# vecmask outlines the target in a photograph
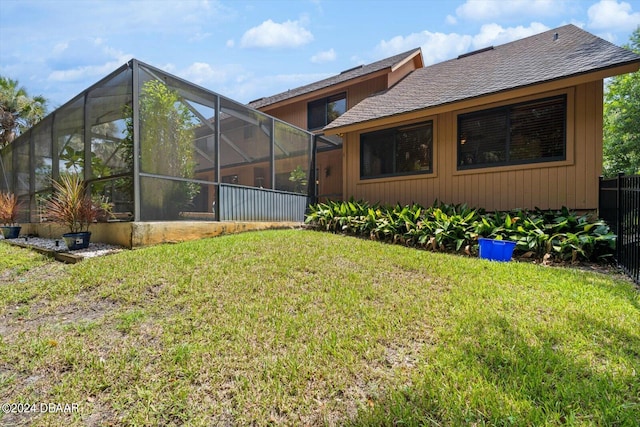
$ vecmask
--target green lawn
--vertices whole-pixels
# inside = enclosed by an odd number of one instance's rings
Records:
[[[78,411],[70,414],[5,414],[0,424],[49,425],[332,425],[635,425],[640,417],[640,294],[631,284],[619,278],[569,269],[550,268],[524,263],[502,263],[429,252],[319,232],[290,230],[247,233],[173,245],[160,245],[64,266],[0,242],[0,402],[77,403]],[[6,260],[19,259],[18,266]]]

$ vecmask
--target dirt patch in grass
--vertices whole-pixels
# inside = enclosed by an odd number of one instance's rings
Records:
[[[108,313],[116,310],[117,304],[109,300],[100,300],[89,303],[80,299],[73,303],[52,308],[45,302],[41,302],[28,306],[28,314],[21,309],[26,306],[18,305],[14,307],[10,307],[4,315],[0,316],[0,332],[7,336],[8,343],[10,337],[15,335],[22,331],[37,330],[47,326],[55,325],[61,328],[77,325],[80,327],[84,324],[103,319]]]
[[[26,269],[23,267],[18,266],[5,269],[0,271],[0,286],[5,284],[26,283],[36,281],[56,280],[66,274],[66,265],[53,261],[47,261],[46,263]]]
[[[362,420],[362,425],[420,424],[420,420],[439,419],[443,425],[499,424],[515,413],[514,424],[538,425],[583,412],[603,425],[613,420],[598,412],[603,396],[616,396],[615,407],[633,408],[627,398],[639,390],[627,375],[630,349],[637,338],[633,307],[621,285],[602,276],[563,272],[519,263],[491,263],[464,257],[455,257],[319,233],[285,231],[258,233],[137,250],[70,266],[55,263],[13,273],[25,282],[2,281],[0,307],[0,400],[79,402],[81,414],[0,417],[0,424],[29,425],[343,425]],[[577,368],[566,374],[570,361],[597,352],[593,370],[610,372],[615,381],[587,380]],[[536,391],[549,366],[555,382],[579,391],[565,395]],[[540,373],[517,361],[527,355],[542,358]],[[605,335],[591,322],[574,320],[586,314],[598,317],[608,329]],[[593,341],[600,334],[617,339]],[[535,413],[538,403],[546,409]],[[509,367],[525,372],[509,373]],[[72,287],[70,278],[81,280]]]

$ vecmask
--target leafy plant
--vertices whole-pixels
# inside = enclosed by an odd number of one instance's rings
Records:
[[[640,114],[640,71],[612,77],[605,86],[603,118],[603,175],[613,178],[619,171],[628,174],[640,174],[640,122],[638,118]],[[640,54],[640,25],[635,30],[630,37],[629,43],[623,47]]]
[[[19,81],[0,76],[0,149],[12,142],[15,138],[23,133],[45,117],[47,110],[47,99],[40,95],[36,96],[30,96],[24,87],[19,85]]]
[[[140,111],[140,130],[141,170],[148,173],[173,177],[190,179],[194,177],[196,162],[194,157],[193,142],[195,137],[194,124],[195,117],[178,93],[159,80],[151,80],[144,83],[140,91],[139,107]],[[143,216],[148,219],[164,219],[177,218],[179,212],[189,205],[200,190],[200,186],[196,183],[179,180],[144,178],[141,182],[142,204]],[[134,130],[127,123],[127,132]],[[125,147],[130,146],[127,141]],[[127,137],[132,139],[132,134]]]
[[[592,260],[602,260],[613,256],[616,238],[603,221],[592,218],[588,215],[579,215],[564,207],[558,211],[528,210],[487,213],[482,209],[471,208],[466,205],[450,205],[438,202],[427,208],[419,205],[371,206],[366,202],[350,200],[345,202],[328,202],[310,206],[306,220],[307,224],[328,231],[355,235],[377,240],[403,244],[435,251],[477,253],[478,237],[516,241],[516,252],[529,257],[542,258],[546,256],[563,261]]]
[[[46,214],[48,218],[55,222],[65,225],[71,233],[75,233],[88,230],[89,225],[94,222],[98,214],[98,210],[87,193],[85,184],[81,177],[76,173],[67,174],[61,175],[58,181],[52,180],[53,194],[46,204]]]
[[[294,184],[294,192],[299,193],[305,193],[306,187],[308,183],[307,177],[307,173],[303,170],[301,166],[298,166],[290,172],[289,180]]]
[[[16,223],[19,212],[21,208],[21,204],[15,194],[7,191],[2,191],[4,192],[0,192],[0,224],[8,225],[12,225]]]
[[[103,195],[92,196],[92,202],[97,212],[96,215],[96,220],[100,222],[105,222],[114,217],[113,213],[114,203],[110,202],[108,197]]]

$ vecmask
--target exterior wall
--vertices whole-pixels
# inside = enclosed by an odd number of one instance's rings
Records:
[[[411,60],[403,64],[399,67],[392,73],[389,74],[388,77],[387,87],[391,87],[401,80],[408,74],[418,68],[422,67],[422,60],[420,55],[419,57],[415,57]]]
[[[347,87],[341,87],[329,88],[321,92],[289,104],[274,108],[265,107],[260,110],[293,125],[307,129],[307,105],[310,101],[345,91],[347,95],[347,108],[350,108],[372,94],[388,89],[388,78],[386,74],[359,82]],[[328,199],[338,200],[343,199],[343,150],[339,148],[333,150],[318,152],[316,160],[316,168],[318,172],[317,181],[317,188],[319,200],[324,202]],[[393,74],[404,76],[417,67],[414,62],[410,61]],[[237,172],[225,171],[225,173],[238,173],[244,176],[246,172],[239,171]]]
[[[307,105],[311,101],[343,92],[347,93],[347,110],[371,95],[385,90],[394,85],[412,71],[422,66],[422,59],[419,55],[399,66],[396,70],[363,77],[360,81],[348,82],[314,92],[290,101],[285,101],[274,106],[267,106],[259,109],[263,112],[304,129],[307,129]],[[331,150],[318,152],[316,157],[317,181],[317,194],[320,201],[344,199],[343,171],[344,171],[343,148],[339,148]],[[246,175],[246,172],[238,171],[238,174]]]
[[[316,158],[317,180],[317,192],[319,201],[323,202],[329,199],[334,200],[342,200],[342,194],[343,174],[342,159],[343,149],[334,149],[334,150],[318,152]]]
[[[259,110],[263,112],[300,128],[307,129],[307,104],[311,101],[337,94],[343,92],[347,92],[347,109],[352,107],[367,97],[374,93],[387,89],[387,75],[382,75],[377,77],[353,84],[345,87],[341,86],[332,88],[328,88],[320,92],[313,93],[303,98],[287,104],[273,108],[269,106],[264,107]]]
[[[524,92],[519,90],[517,99],[510,93],[490,97],[491,104],[481,98],[471,105],[467,102],[453,105],[446,110],[427,110],[419,117],[414,117],[409,121],[401,122],[401,116],[393,123],[386,121],[384,125],[345,134],[345,168],[344,196],[374,202],[407,204],[414,202],[430,206],[436,199],[448,203],[462,203],[491,210],[507,210],[517,208],[528,208],[555,209],[565,206],[572,209],[587,210],[597,209],[598,203],[598,178],[601,174],[602,156],[602,136],[603,90],[602,79],[566,88],[542,92],[540,87],[529,88]],[[567,153],[565,161],[457,171],[457,118],[458,114],[551,96],[560,94],[567,94]],[[434,121],[433,174],[360,180],[360,134],[401,124],[422,122],[429,119]]]
[[[271,188],[270,162],[264,161],[244,165],[225,167],[221,168],[221,179],[233,175],[237,175],[239,181],[234,184],[252,187],[256,187]],[[276,173],[289,173],[297,167],[300,166],[306,169],[307,165],[307,159],[300,157],[291,157],[289,158],[276,160]],[[200,180],[215,181],[215,170],[195,174],[195,178]]]
[[[307,128],[307,101],[305,100],[272,109],[266,107],[259,110],[263,112],[286,122],[303,129]]]
[[[382,91],[388,89],[388,76],[386,75],[358,83],[352,86],[347,90],[348,98],[348,108],[352,107],[371,95]],[[414,70],[414,69],[403,69],[404,73],[403,76]]]

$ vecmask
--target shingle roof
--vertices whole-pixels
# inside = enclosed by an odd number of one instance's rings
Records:
[[[387,68],[391,68],[417,52],[420,52],[419,47],[367,65],[358,66],[326,79],[322,80],[268,97],[258,99],[247,104],[251,108],[257,109],[318,90],[338,84],[356,78],[377,72]]]
[[[596,71],[640,61],[640,56],[597,37],[572,25],[567,25],[543,33],[450,60],[415,70],[396,85],[384,92],[368,97],[325,127],[325,131],[376,119],[428,108],[494,93]]]

